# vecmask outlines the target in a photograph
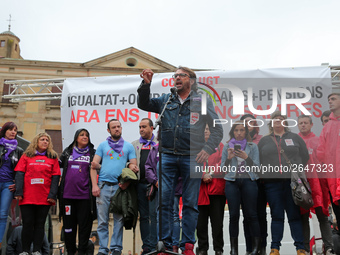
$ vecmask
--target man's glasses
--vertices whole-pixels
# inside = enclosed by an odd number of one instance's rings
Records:
[[[172,74],[172,78],[176,79],[178,77],[182,78],[187,77],[191,78],[190,77],[188,74],[182,73],[177,73],[173,75]]]

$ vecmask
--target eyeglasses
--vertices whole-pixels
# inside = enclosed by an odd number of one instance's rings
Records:
[[[177,77],[181,77],[182,78],[186,77],[186,76],[190,78],[191,77],[187,74],[183,73],[177,73],[173,75],[172,74],[172,78],[176,79]]]

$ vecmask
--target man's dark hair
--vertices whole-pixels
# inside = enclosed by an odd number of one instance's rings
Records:
[[[148,120],[150,128],[151,127],[153,127],[153,121],[151,119],[147,118],[144,118],[140,121],[147,120]]]
[[[118,121],[120,124],[121,125],[120,121],[117,119],[111,119],[107,124],[107,129],[110,129],[110,123],[114,121]]]
[[[331,111],[329,110],[327,110],[323,112],[320,119],[321,119],[321,122],[323,122],[323,117],[329,117],[331,113]]]
[[[340,97],[340,93],[332,93],[328,95],[328,100],[331,96],[336,95]]]
[[[190,79],[194,80],[194,82],[192,86],[191,85],[191,90],[197,91],[197,88],[198,86],[196,82],[197,77],[194,71],[187,67],[179,66],[176,71],[179,70],[181,70],[187,72],[189,75]]]
[[[307,115],[303,115],[305,114],[301,115],[298,117],[298,121],[299,120],[303,118],[308,118],[310,122],[311,125],[313,123],[312,120],[311,116]]]
[[[97,232],[93,231],[92,233],[91,231],[90,238],[95,237],[98,239],[98,235]]]

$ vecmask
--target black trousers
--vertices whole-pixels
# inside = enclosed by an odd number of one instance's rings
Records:
[[[45,225],[46,218],[50,208],[50,205],[21,205],[20,207],[22,218],[23,225],[22,234],[22,244],[23,252],[31,253],[30,252],[31,243],[33,242],[33,252],[39,251],[40,253],[44,237]]]
[[[337,205],[333,202],[333,198],[331,194],[332,193],[328,193],[330,194],[330,198],[334,214],[337,222],[338,222],[338,227],[340,224],[339,225],[340,220],[340,200],[338,201],[339,203],[339,205]],[[340,235],[340,231],[338,231],[339,236]]]
[[[85,254],[87,247],[92,228],[92,224],[91,205],[90,199],[64,199],[65,209],[65,215],[63,215],[63,221],[65,241],[66,248],[69,254],[75,254],[77,250],[76,243],[77,228],[79,225],[78,240],[78,254]]]
[[[200,251],[206,251],[209,249],[208,230],[208,220],[210,216],[210,223],[211,221],[213,243],[214,251],[219,251],[223,252],[224,243],[223,236],[223,230],[224,210],[226,201],[226,197],[223,195],[209,195],[210,205],[198,205],[199,213],[197,224],[197,228],[198,246]]]

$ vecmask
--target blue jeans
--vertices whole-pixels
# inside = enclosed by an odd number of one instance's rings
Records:
[[[158,233],[159,235],[158,228],[159,228],[158,221],[158,191],[157,189],[154,199],[151,201],[149,201],[150,219],[150,226],[151,224],[150,231],[151,231],[150,236],[150,242],[152,246],[150,247],[154,250],[158,242]]]
[[[157,243],[157,206],[158,202],[156,198],[151,201],[147,200],[146,193],[147,183],[138,183],[137,189],[138,195],[138,208],[140,215],[140,228],[142,243],[143,241],[142,250],[146,249],[150,250],[156,247]]]
[[[183,203],[182,220],[182,240],[180,246],[183,251],[186,243],[195,244],[195,231],[199,212],[198,209],[198,197],[201,180],[200,178],[191,178],[190,173],[195,171],[195,166],[202,166],[195,161],[196,156],[184,156],[164,153],[162,157],[162,228],[161,239],[168,249],[172,249],[172,230],[174,222],[173,217],[174,195],[178,177],[181,176],[183,181],[182,198]]]
[[[284,212],[286,211],[290,228],[292,238],[293,238],[296,249],[304,249],[304,245],[303,240],[304,240],[303,233],[301,217],[300,213],[300,209],[294,202],[292,196],[290,184],[290,180],[283,180],[281,181],[273,182],[269,182],[265,183],[265,191],[270,208],[272,220],[271,225],[272,240],[271,244],[271,248],[280,249],[281,241],[283,237],[284,225]]]
[[[1,191],[0,200],[0,243],[2,239],[6,228],[7,223],[7,219],[9,210],[9,208],[13,199],[13,192],[10,191],[8,187],[13,184],[13,181],[9,181],[11,182],[1,182],[0,185],[0,193]]]
[[[173,243],[171,244],[174,246],[178,246],[179,248],[180,234],[181,229],[180,225],[179,208],[179,201],[181,196],[176,195],[174,198],[173,218],[173,222],[172,239]]]
[[[258,218],[260,226],[261,238],[261,246],[262,248],[266,248],[267,244],[267,235],[268,237],[267,228],[267,219],[266,214],[267,200],[266,198],[264,184],[262,180],[257,180],[258,189],[257,210]],[[246,219],[244,218],[243,224],[244,230],[244,234],[246,241],[246,251],[251,252],[252,250],[252,241],[251,237],[250,226]],[[244,207],[242,201],[241,204],[242,208]]]
[[[124,224],[123,220],[123,216],[115,213],[113,213],[113,218],[114,222],[113,233],[111,238],[110,249],[108,249],[109,236],[109,213],[110,199],[114,195],[118,188],[118,184],[112,186],[106,185],[103,186],[103,182],[99,182],[98,185],[101,189],[100,193],[100,197],[96,198],[97,205],[97,209],[98,225],[97,230],[99,241],[100,246],[99,251],[104,254],[108,254],[110,250],[111,251],[122,251],[123,230],[123,226]]]
[[[244,207],[242,208],[244,216],[250,225],[251,237],[260,237],[260,228],[258,220],[257,211],[257,203],[258,189],[257,182],[253,181],[249,178],[238,178],[234,181],[226,181],[225,192],[228,203],[230,217],[230,221],[229,228],[230,237],[237,238],[239,234],[239,225],[240,211],[241,199],[242,199]]]

